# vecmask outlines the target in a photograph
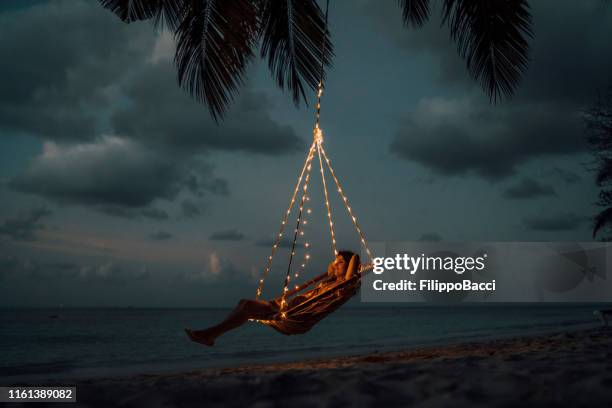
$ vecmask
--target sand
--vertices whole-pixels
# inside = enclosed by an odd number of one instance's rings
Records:
[[[367,355],[226,369],[206,370],[167,375],[144,375],[126,378],[84,381],[77,385],[78,405],[96,407],[208,407],[212,406],[237,407],[306,407],[319,406],[342,407],[346,406],[475,407],[552,406],[591,407],[612,407],[612,330],[603,328],[580,331],[455,345]]]

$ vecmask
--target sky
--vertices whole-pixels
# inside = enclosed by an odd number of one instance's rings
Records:
[[[277,89],[265,63],[257,59],[248,69],[248,79],[222,122],[215,123],[205,106],[196,103],[177,86],[173,36],[145,22],[125,24],[94,0],[3,1],[0,10],[0,306],[53,307],[211,307],[233,305],[240,297],[252,297],[312,138],[314,92],[308,104],[294,105],[289,92]],[[331,0],[329,21],[335,55],[323,96],[321,123],[326,150],[369,242],[432,240],[457,241],[590,241],[597,197],[581,115],[612,82],[612,6],[600,0],[571,1],[531,0],[534,28],[529,68],[514,97],[493,105],[469,75],[436,11],[429,23],[419,30],[404,28],[396,1]],[[311,213],[305,237],[312,245],[308,274],[316,275],[332,257],[319,176],[315,170],[312,177]],[[359,241],[337,197],[331,199],[339,248],[359,250]],[[264,296],[278,294],[287,263],[286,249],[275,258]]]

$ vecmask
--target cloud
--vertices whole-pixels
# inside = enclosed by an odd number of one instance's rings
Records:
[[[156,64],[147,66],[126,86],[125,95],[131,102],[127,107],[116,110],[110,118],[115,132],[158,148],[169,149],[178,154],[197,152],[205,152],[210,150],[237,151],[264,154],[280,154],[297,151],[304,146],[303,140],[299,139],[291,127],[279,124],[270,118],[269,111],[273,107],[266,94],[254,91],[247,86],[242,89],[240,94],[223,121],[218,124],[209,116],[205,107],[195,102],[176,85],[175,68],[170,61],[162,61]]]
[[[535,157],[543,157],[552,154],[572,154],[585,150],[580,121],[575,120],[578,114],[570,108],[560,111],[558,106],[545,103],[526,104],[496,109],[481,98],[467,98],[460,99],[430,98],[421,99],[414,111],[405,115],[401,121],[390,147],[392,153],[403,159],[417,162],[438,174],[455,175],[476,174],[490,180],[499,180],[514,174],[516,166]]]
[[[428,97],[421,100],[417,108],[406,114],[400,122],[390,148],[398,157],[419,163],[439,175],[475,175],[494,181],[513,175],[518,165],[543,157],[580,154],[586,151],[580,112],[596,98],[597,89],[604,89],[608,84],[612,67],[612,53],[608,52],[609,28],[612,24],[612,8],[600,1],[576,2],[559,7],[551,2],[530,2],[533,9],[535,36],[532,42],[532,58],[527,72],[513,98],[494,106],[490,105],[479,86],[469,76],[446,27],[440,27],[437,12],[429,23],[421,30],[407,29],[401,25],[398,9],[395,4],[384,4],[371,0],[366,7],[378,29],[400,49],[407,60],[413,54],[429,61],[437,85],[449,94],[469,95],[461,100],[451,96]],[[559,21],[571,21],[571,24],[559,24]]]
[[[0,130],[33,135],[56,140],[90,140],[94,138],[101,118],[95,111],[111,108],[110,96],[126,69],[136,61],[143,60],[153,47],[154,37],[148,24],[125,25],[104,10],[95,2],[61,0],[42,3],[0,14],[0,24],[3,34],[0,38],[0,54],[11,61],[0,65]]]
[[[547,173],[558,178],[568,185],[576,183],[583,179],[579,175],[569,170],[558,167],[555,167]]]
[[[181,217],[188,219],[196,218],[205,214],[209,211],[209,204],[203,201],[199,201],[190,199],[186,199],[181,202]]]
[[[267,247],[271,248],[274,244],[275,243],[275,239],[271,238],[261,238],[261,239],[256,240],[255,245],[263,247]],[[278,247],[281,248],[291,248],[292,246],[292,240],[287,237],[283,237],[280,241]]]
[[[583,216],[579,216],[573,213],[565,213],[563,214],[533,216],[525,217],[523,220],[524,225],[531,230],[538,231],[554,232],[561,231],[569,231],[574,230],[584,224],[587,220],[587,218]]]
[[[192,271],[184,271],[177,274],[176,277],[179,280],[192,283],[210,283],[223,281],[224,282],[232,282],[234,281],[243,283],[245,278],[251,280],[252,278],[251,274],[237,268],[231,260],[222,257],[215,252],[209,254],[204,267],[200,269]]]
[[[213,176],[212,169],[209,165],[199,165],[197,161],[176,163],[172,158],[146,148],[133,141],[113,136],[106,136],[94,142],[69,145],[61,145],[54,142],[45,142],[42,154],[35,158],[26,169],[8,184],[15,191],[38,195],[60,203],[77,204],[91,206],[105,214],[129,218],[144,217],[160,220],[167,219],[168,215],[165,211],[152,207],[155,201],[161,199],[171,201],[175,199],[181,191],[190,191],[200,196],[206,193],[219,194],[227,194],[224,183]]]
[[[531,41],[531,63],[516,95],[517,102],[540,100],[591,101],[595,90],[607,85],[612,64],[612,54],[605,52],[609,46],[608,40],[612,23],[612,9],[606,2],[596,1],[572,2],[559,7],[555,2],[531,1],[535,35]],[[431,67],[436,73],[438,82],[446,87],[454,86],[463,91],[480,87],[468,76],[465,62],[458,56],[456,44],[451,40],[447,26],[440,27],[440,1],[435,4],[430,21],[421,29],[406,28],[401,21],[399,7],[394,3],[382,3],[376,0],[369,0],[363,9],[379,32],[401,50],[407,62],[412,55],[426,56],[432,59]],[[571,21],[571,24],[559,24],[560,21]]]
[[[151,274],[146,267],[133,267],[127,268],[114,261],[108,261],[92,265],[84,265],[68,261],[44,262],[23,258],[19,258],[13,255],[9,255],[0,252],[0,278],[20,278],[31,279],[37,281],[46,281],[69,280],[82,283],[99,283],[117,285],[124,284],[130,281],[137,281],[149,278]]]
[[[552,186],[543,185],[531,178],[523,177],[519,182],[503,191],[502,196],[509,199],[528,199],[549,196],[558,196]]]
[[[87,283],[100,283],[114,285],[122,285],[131,281],[139,281],[147,279],[150,277],[150,271],[145,267],[133,267],[128,269],[114,261],[109,261],[96,265],[85,265],[79,267],[77,277],[81,281]]]
[[[153,220],[162,221],[169,219],[169,214],[164,210],[155,207],[135,208],[131,208],[118,205],[100,205],[95,207],[97,211],[107,215],[129,219],[138,219],[145,218]]]
[[[38,195],[63,204],[83,205],[112,216],[161,220],[169,218],[167,211],[154,204],[157,200],[176,201],[182,216],[191,217],[204,214],[208,205],[201,198],[211,195],[223,196],[230,194],[227,181],[214,176],[213,166],[209,163],[210,151],[227,151],[277,155],[297,151],[304,143],[290,126],[280,124],[270,116],[274,107],[265,93],[256,91],[247,85],[242,89],[226,120],[218,124],[211,119],[205,106],[198,103],[179,88],[176,82],[176,70],[171,61],[174,45],[167,34],[158,34],[150,23],[125,24],[95,2],[60,0],[3,12],[0,16],[3,34],[0,38],[0,55],[10,56],[11,63],[0,66],[0,129],[1,133],[33,135],[44,141],[44,148],[23,173],[16,176],[10,184],[14,190]]]
[[[3,235],[13,240],[24,240],[31,241],[36,239],[36,233],[41,230],[45,229],[45,225],[41,221],[53,213],[45,206],[40,206],[24,212],[13,218],[6,219],[0,226],[0,235]]]
[[[230,230],[225,230],[213,232],[209,237],[210,240],[225,241],[240,241],[244,239],[244,234],[239,231],[235,229],[228,229]]]
[[[172,234],[166,231],[160,230],[150,234],[149,237],[151,240],[160,241],[164,241],[173,238],[173,234]]]

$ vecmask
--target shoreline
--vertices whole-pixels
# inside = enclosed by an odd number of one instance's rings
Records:
[[[219,369],[203,369],[171,374],[144,374],[130,377],[80,381],[77,385],[79,401],[91,406],[117,405],[117,401],[129,401],[139,406],[161,398],[168,406],[227,405],[227,397],[232,396],[229,406],[292,404],[299,406],[319,405],[323,399],[329,403],[344,405],[374,405],[439,404],[463,402],[468,406],[507,406],[519,396],[541,403],[568,404],[575,406],[612,406],[612,394],[608,391],[612,385],[612,329],[602,328],[563,331],[550,334],[471,342],[440,346],[421,347],[409,350],[306,360],[287,363],[269,363]]]

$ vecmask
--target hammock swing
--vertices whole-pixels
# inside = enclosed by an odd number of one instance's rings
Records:
[[[266,278],[270,272],[273,259],[279,246],[290,215],[300,191],[297,220],[293,235],[287,270],[281,295],[278,299],[279,311],[271,320],[253,320],[259,323],[268,326],[285,335],[301,334],[310,330],[314,325],[346,303],[359,289],[362,276],[372,269],[373,259],[364,234],[351,208],[323,146],[324,139],[320,124],[321,99],[323,92],[323,65],[321,65],[321,78],[318,84],[315,125],[313,131],[313,141],[308,153],[281,224],[280,229],[273,244],[271,254],[268,258],[266,267],[262,273],[256,293],[256,299],[260,299]],[[304,235],[303,225],[307,224],[306,215],[310,213],[310,209],[304,210],[306,202],[310,200],[308,193],[312,164],[315,154],[318,158],[333,252],[336,257],[339,253],[337,249],[324,164],[331,175],[338,192],[359,237],[360,242],[368,257],[369,263],[360,265],[359,270],[351,277],[326,287],[321,291],[300,302],[296,296],[326,278],[326,272],[300,285],[295,285],[293,289],[288,289],[292,279],[292,263],[295,255],[298,238]],[[297,279],[305,268],[310,256],[306,253],[302,262],[293,274],[293,278]],[[325,15],[325,33],[327,30],[328,0]],[[306,242],[302,244],[306,250],[311,246]]]

